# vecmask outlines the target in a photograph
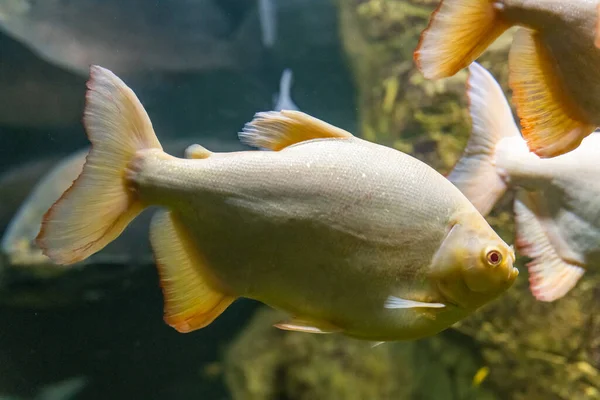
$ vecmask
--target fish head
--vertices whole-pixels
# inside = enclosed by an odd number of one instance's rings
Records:
[[[451,302],[466,308],[476,308],[498,296],[512,285],[519,273],[518,269],[514,267],[515,257],[514,249],[503,241],[479,213],[469,213],[454,221],[432,261],[431,272],[442,295]]]
[[[18,17],[23,15],[30,11],[31,7],[31,4],[29,0],[2,0],[0,3],[0,21],[5,21],[9,20],[13,17]]]

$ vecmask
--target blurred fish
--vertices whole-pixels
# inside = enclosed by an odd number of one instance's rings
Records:
[[[543,159],[529,151],[517,128],[507,101],[500,87],[491,74],[475,62],[469,68],[468,92],[472,122],[472,133],[463,156],[448,177],[471,201],[483,215],[487,215],[508,187],[518,189],[514,204],[517,251],[533,259],[528,265],[531,291],[536,298],[542,301],[553,301],[565,295],[578,281],[588,268],[600,266],[600,199],[600,133],[596,132],[584,139],[578,148],[564,155],[549,159]]]
[[[293,75],[291,69],[288,68],[283,71],[280,81],[280,88],[279,93],[275,95],[273,100],[274,104],[274,111],[289,110],[299,110],[298,106],[294,103],[291,97],[291,88],[293,81]]]
[[[75,399],[85,387],[88,383],[90,379],[83,377],[74,377],[66,379],[66,380],[45,386],[41,389],[33,396],[27,398],[34,400],[68,400]],[[0,400],[25,400],[21,397],[0,395]]]
[[[71,155],[59,163],[36,185],[19,210],[11,221],[0,242],[0,251],[10,257],[10,263],[30,265],[42,263],[48,260],[34,244],[35,239],[40,229],[43,215],[48,206],[60,198],[61,194],[71,186],[73,182],[81,172],[89,149],[85,149]]]
[[[271,48],[274,44],[276,39],[277,33],[277,19],[276,6],[274,0],[258,0],[259,16],[261,25],[262,37],[262,41],[263,45],[267,48]]]
[[[509,289],[519,272],[513,266],[514,254],[456,187],[433,169],[407,154],[354,137],[349,133],[298,111],[258,113],[239,135],[245,144],[275,150],[216,153],[195,146],[190,159],[179,159],[164,153],[145,111],[132,90],[109,70],[92,66],[84,121],[92,146],[81,175],[46,214],[37,243],[54,262],[67,265],[84,260],[118,237],[124,228],[147,206],[156,205],[166,208],[155,215],[149,231],[165,298],[165,321],[180,332],[192,331],[208,325],[238,297],[252,298],[288,312],[292,318],[275,326],[283,329],[317,333],[338,332],[361,339],[380,341],[413,339],[438,333]]]
[[[0,29],[28,45],[40,56],[50,62],[83,75],[87,75],[90,64],[101,63],[124,75],[144,71],[191,71],[224,68],[240,69],[255,62],[260,53],[259,18],[248,18],[236,29],[216,0],[179,0],[167,1],[127,0],[3,0],[0,4]]]
[[[451,76],[471,63],[501,34],[511,26],[523,26],[515,34],[509,56],[509,81],[522,128],[522,133],[530,150],[542,158],[557,156],[571,151],[600,124],[600,50],[594,44],[599,15],[597,8],[599,0],[442,0],[441,4],[433,14],[428,28],[424,31],[414,56],[417,66],[427,79],[436,79]]]

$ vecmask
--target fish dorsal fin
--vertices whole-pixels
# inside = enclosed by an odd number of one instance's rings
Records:
[[[277,111],[260,112],[255,115],[253,120],[245,125],[244,129],[239,135],[241,141],[249,146],[278,151],[286,147],[302,142],[314,139],[325,138],[335,138],[346,139],[355,137],[350,133],[300,111],[288,110]]]
[[[211,156],[212,152],[208,150],[202,146],[198,144],[194,144],[192,145],[191,145],[186,148],[184,157],[188,159],[205,159]]]
[[[514,204],[517,237],[516,244],[520,253],[532,259],[527,265],[530,277],[530,289],[535,298],[541,301],[551,302],[562,297],[574,287],[585,271],[582,267],[571,264],[561,258],[551,242],[539,216],[535,212],[536,206],[529,193],[521,189],[517,193]]]
[[[153,217],[150,232],[151,242],[155,255],[165,302],[164,317],[166,323],[180,332],[184,333],[196,330],[208,325],[217,317],[234,301],[235,297],[227,295],[214,288],[209,277],[209,273],[202,257],[190,241],[184,228],[170,212],[160,211]]]
[[[310,333],[314,333],[323,334],[341,332],[341,329],[331,324],[323,322],[317,322],[296,318],[292,318],[291,320],[279,323],[274,325],[278,329],[294,331]]]
[[[563,84],[555,68],[556,64],[538,35],[530,29],[522,28],[515,34],[509,55],[509,83],[513,93],[513,98],[521,123],[523,136],[527,142],[530,150],[542,158],[554,157],[568,152],[578,147],[583,139],[594,131],[595,127],[577,118],[575,108],[564,94]]]

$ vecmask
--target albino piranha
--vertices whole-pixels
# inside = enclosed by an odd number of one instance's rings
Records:
[[[540,301],[553,301],[562,297],[574,287],[587,269],[600,267],[600,183],[597,178],[600,173],[600,133],[594,133],[583,140],[578,148],[566,154],[548,159],[540,158],[529,150],[516,125],[510,108],[501,88],[491,74],[478,64],[474,63],[469,68],[468,93],[473,126],[471,135],[464,155],[448,177],[472,202],[484,216],[488,213],[507,188],[516,189],[517,193],[514,205],[517,239],[517,251],[533,259],[529,264],[530,286],[533,295]]]
[[[583,139],[600,126],[600,49],[600,15],[598,11],[600,0],[441,0],[440,6],[432,15],[429,26],[423,33],[414,57],[418,67],[427,79],[437,79],[451,76],[469,65],[509,27],[518,26],[509,54],[509,83],[513,91],[513,98],[523,129],[522,133],[530,150],[542,158],[549,158],[566,153],[578,147]]]
[[[149,232],[165,297],[165,321],[180,332],[188,332],[207,326],[238,297],[252,298],[289,313],[290,319],[275,325],[283,329],[322,333],[335,332],[366,340],[385,341],[415,339],[440,332],[509,289],[517,276],[513,250],[499,237],[465,196],[438,172],[407,154],[354,137],[349,133],[298,111],[258,113],[239,136],[246,144],[271,150],[213,153],[197,145],[191,147],[183,160],[164,153],[145,111],[133,92],[112,72],[97,66],[92,66],[84,122],[92,146],[80,176],[46,214],[38,238],[39,247],[57,264],[71,264],[87,258],[115,239],[144,208],[155,205],[165,208],[154,216]]]

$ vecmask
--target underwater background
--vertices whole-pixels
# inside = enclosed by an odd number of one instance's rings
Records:
[[[412,342],[387,343],[378,346],[336,335],[314,335],[273,329],[280,314],[250,299],[238,300],[207,328],[182,336],[163,322],[163,300],[148,241],[149,210],[112,246],[76,268],[61,268],[50,264],[27,242],[3,242],[0,264],[0,399],[247,399],[266,400],[351,399],[600,399],[600,323],[595,316],[599,299],[598,277],[590,273],[567,297],[553,303],[537,302],[529,292],[524,258],[519,259],[520,278],[508,292],[467,319],[433,337]],[[284,69],[294,71],[290,97],[299,109],[369,140],[409,153],[446,175],[461,155],[470,131],[465,92],[466,71],[441,81],[426,81],[414,66],[413,52],[438,0],[273,0],[271,17],[277,23],[273,42],[265,39],[264,2],[248,0],[174,0],[170,1],[108,0],[109,14],[90,14],[100,0],[50,0],[45,3],[31,0],[0,0],[0,234],[6,236],[11,222],[38,182],[60,161],[89,145],[81,123],[87,74],[60,62],[66,44],[56,32],[90,32],[90,43],[107,48],[94,62],[108,68],[118,65],[119,40],[130,40],[123,33],[135,25],[142,39],[131,41],[142,53],[147,43],[163,36],[166,56],[128,65],[120,76],[138,94],[166,148],[179,155],[189,145],[197,142],[216,152],[243,148],[236,135],[255,112],[273,109]],[[495,75],[507,93],[507,56],[512,33],[507,31],[478,61]],[[487,219],[508,244],[515,241],[510,206],[511,192]],[[69,10],[71,18],[54,18],[52,7]],[[149,24],[132,25],[136,13],[149,17]],[[46,29],[37,37],[30,34],[36,26]],[[197,16],[185,10],[196,2]],[[193,23],[195,17],[208,20],[205,25]],[[32,224],[21,229],[25,238]]]

